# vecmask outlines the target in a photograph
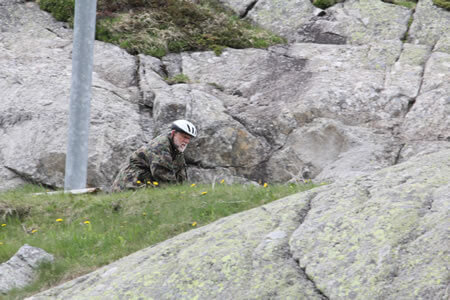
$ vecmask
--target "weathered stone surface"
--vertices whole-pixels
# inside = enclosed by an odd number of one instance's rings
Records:
[[[87,297],[111,298],[202,299],[369,299],[445,299],[448,282],[449,252],[448,217],[450,190],[450,149],[412,159],[407,162],[378,171],[370,175],[290,196],[259,208],[233,215],[201,228],[182,234],[155,246],[142,250],[91,273],[34,296],[29,299],[83,299]]]
[[[6,262],[0,264],[0,294],[5,294],[9,291],[15,288],[22,288],[31,283],[35,278],[35,270],[43,263],[53,262],[53,255],[49,254],[45,251],[39,248],[33,247],[26,244],[17,251],[17,253]]]
[[[351,298],[358,299],[444,299],[448,282],[449,235],[448,230],[450,224],[448,216],[450,189],[450,153],[448,150],[423,157],[418,157],[400,165],[384,169],[369,176],[364,176],[344,185],[336,185],[328,190],[317,195],[311,203],[311,208],[305,220],[296,230],[290,239],[293,255],[319,289],[331,299]]]
[[[64,178],[68,109],[71,71],[71,33],[59,23],[55,22],[47,13],[40,11],[36,4],[28,2],[24,4],[0,6],[2,16],[2,29],[0,43],[0,98],[2,102],[0,109],[0,164],[1,188],[13,187],[27,180],[45,185],[62,186]],[[140,112],[137,104],[133,104],[138,96],[134,75],[136,71],[135,58],[118,48],[96,41],[95,50],[95,71],[93,75],[93,97],[91,103],[91,121],[89,147],[88,186],[107,186],[117,171],[117,166],[132,149],[138,147],[146,137],[143,128],[150,123],[149,115]]]
[[[450,141],[450,76],[449,72],[450,68],[450,54],[442,52],[433,52],[427,62],[424,72],[419,96],[415,100],[414,104],[406,117],[402,127],[403,135],[409,140],[441,140]]]
[[[260,0],[256,2],[256,4],[247,14],[247,18],[260,25],[286,38],[290,41],[296,41],[297,32],[299,28],[315,15],[313,14],[316,9],[309,0]]]
[[[288,1],[268,0],[258,0],[256,4],[247,14],[247,18],[285,37],[291,42],[309,42],[325,44],[366,44],[378,41],[393,40],[400,40],[407,30],[408,21],[411,15],[411,11],[404,7],[375,0],[358,1],[354,0],[339,3],[324,11],[314,7],[309,0],[292,0]],[[241,4],[234,3],[234,1],[226,1],[229,6],[233,7],[235,11],[242,11]]]
[[[443,9],[433,4],[432,0],[420,0],[418,3],[413,16],[414,18],[413,22],[409,31],[408,40],[416,44],[425,44],[433,47],[439,41],[444,39],[448,41],[450,34],[448,28],[450,28],[450,12]]]
[[[340,178],[353,177],[371,173],[375,171],[393,164],[400,149],[389,134],[376,134],[365,128],[348,126],[333,120],[319,118],[305,126],[292,132],[285,146],[270,157],[267,168],[273,171],[270,175],[271,180],[277,179],[283,181],[294,179],[299,180],[313,178],[324,181]],[[278,167],[281,165],[288,167],[282,168]]]
[[[449,38],[442,28],[450,13],[420,2],[408,43],[402,41],[411,12],[405,8],[380,1],[347,1],[323,11],[313,7],[309,1],[241,1],[221,1],[239,12],[246,8],[247,17],[257,22],[261,18],[280,26],[289,22],[293,40],[309,41],[309,43],[292,43],[267,49],[226,49],[219,57],[211,52],[171,54],[161,59],[140,55],[134,57],[112,45],[96,42],[89,163],[88,185],[108,186],[120,165],[130,152],[162,131],[173,119],[188,118],[199,127],[199,136],[188,148],[186,155],[192,180],[210,182],[214,178],[226,176],[235,182],[296,180],[306,176],[320,180],[334,180],[365,174],[410,157],[412,153],[422,153],[422,140],[432,143],[449,140]],[[2,102],[0,113],[0,189],[15,187],[28,180],[41,184],[59,187],[63,185],[71,66],[71,31],[62,23],[56,22],[46,13],[39,10],[35,3],[3,0],[0,7],[0,95]],[[439,19],[427,18],[426,29],[435,28],[435,45],[422,41],[418,34],[422,16],[438,13]],[[190,83],[169,85],[165,79],[182,73],[190,79]]]

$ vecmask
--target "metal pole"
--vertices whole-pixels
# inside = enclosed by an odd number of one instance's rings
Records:
[[[96,0],[75,0],[74,36],[72,58],[72,79],[70,97],[69,125],[67,151],[65,171],[65,190],[78,189],[85,188],[87,179],[88,145],[90,114],[90,106],[93,64],[93,53],[95,33],[96,7]]]

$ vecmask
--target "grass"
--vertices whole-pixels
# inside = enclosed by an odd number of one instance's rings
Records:
[[[164,80],[169,84],[171,85],[176,84],[185,83],[189,83],[191,82],[188,76],[184,74],[178,74],[174,76],[169,78],[169,77]]]
[[[29,185],[17,190],[0,193],[0,226],[0,246],[0,263],[9,260],[24,243],[41,248],[55,256],[55,263],[43,265],[39,270],[39,276],[36,282],[24,289],[11,291],[4,299],[20,299],[94,270],[140,249],[150,246],[186,231],[208,224],[220,218],[265,204],[288,195],[313,188],[315,185],[310,182],[302,184],[257,186],[249,185],[230,185],[223,183],[217,183],[213,185],[178,185],[112,194],[103,193],[78,195],[63,194],[51,195],[31,195],[37,192],[43,192],[43,188]]]
[[[433,3],[438,6],[448,11],[450,11],[450,0],[433,0]]]
[[[275,44],[286,43],[284,39],[266,30],[257,27],[239,18],[230,10],[226,9],[216,0],[198,0],[194,2],[186,0],[98,0],[97,9],[96,39],[118,45],[134,55],[140,53],[157,57],[161,57],[169,53],[178,53],[184,51],[200,51],[209,50],[213,51],[219,56],[225,47],[241,49],[246,48],[266,48]],[[74,0],[37,0],[42,10],[49,11],[57,20],[69,22],[73,26],[74,6]]]

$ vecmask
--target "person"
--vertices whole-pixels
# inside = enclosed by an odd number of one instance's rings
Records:
[[[155,138],[147,144],[134,151],[128,158],[126,163],[122,166],[111,187],[111,192],[117,192],[129,189],[135,189],[151,185],[157,185],[160,183],[181,183],[187,180],[187,174],[186,165],[183,153],[188,145],[191,139],[197,136],[197,131],[195,126],[190,122],[186,120],[176,120],[171,125],[171,130],[168,134],[164,133]]]

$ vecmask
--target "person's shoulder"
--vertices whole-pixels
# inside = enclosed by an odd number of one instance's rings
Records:
[[[170,144],[170,142],[167,134],[164,133],[156,137],[148,144],[151,149],[160,149],[169,148]]]

